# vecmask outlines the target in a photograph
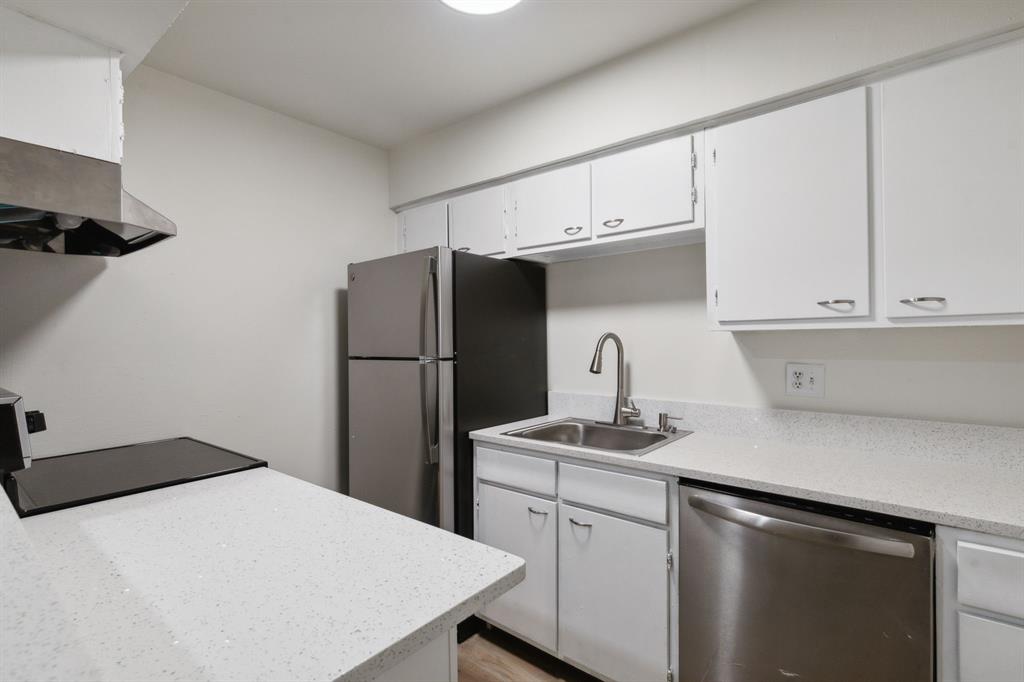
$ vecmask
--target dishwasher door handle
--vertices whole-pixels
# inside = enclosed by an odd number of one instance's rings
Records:
[[[915,546],[909,542],[875,537],[820,527],[774,517],[721,504],[698,495],[689,497],[688,504],[695,509],[738,525],[783,537],[835,546],[843,548],[908,559],[915,557]]]

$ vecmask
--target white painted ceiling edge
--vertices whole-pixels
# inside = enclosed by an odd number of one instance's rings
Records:
[[[435,0],[348,1],[276,0],[193,0],[147,58],[146,65],[326,129],[384,148],[512,99],[747,4],[752,0],[603,0],[575,1],[525,0],[504,13],[482,16],[460,13]]]
[[[942,3],[918,0],[895,3],[872,3],[867,11],[861,3],[824,3],[808,0],[756,3],[577,75],[393,147],[390,151],[390,205],[396,207],[482,183],[491,182],[562,160],[571,159],[659,131],[669,130],[788,95],[795,95],[859,73],[865,73],[955,45],[1024,26],[1024,4],[1016,0],[960,0]]]
[[[127,77],[142,61],[175,21],[188,4],[190,0],[147,0],[143,2],[127,2],[122,0],[0,0],[0,6],[14,10],[32,18],[65,30],[122,53],[121,64],[122,77]]]

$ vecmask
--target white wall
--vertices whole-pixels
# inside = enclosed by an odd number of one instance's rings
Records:
[[[32,436],[38,456],[186,434],[269,460],[274,468],[332,488],[343,486],[346,396],[343,368],[346,264],[392,252],[395,220],[387,208],[388,177],[385,152],[141,66],[126,87],[126,188],[178,223],[179,236],[126,258],[110,259],[0,251],[0,385],[24,395],[30,408],[46,410],[50,431]]]
[[[671,39],[405,143],[391,150],[391,206],[516,172],[649,133],[690,123],[984,34],[1024,24],[1024,3],[1019,0],[915,0],[883,1],[765,0],[683,33]]]
[[[614,371],[592,376],[587,370],[595,342],[603,331],[615,331],[622,337],[626,352],[628,389],[635,397],[932,419],[1024,427],[1024,327],[897,329],[730,333],[708,331],[706,322],[704,246],[696,245],[556,264],[548,267],[549,386],[554,391],[614,394]],[[785,396],[784,366],[787,361],[814,361],[826,364],[826,396],[820,399]],[[614,349],[608,346],[605,368],[614,368]]]

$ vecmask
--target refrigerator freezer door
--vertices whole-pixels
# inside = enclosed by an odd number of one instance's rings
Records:
[[[350,265],[348,271],[348,357],[389,358],[452,357],[452,318],[451,251],[445,248],[432,248]]]
[[[452,424],[451,391],[451,362],[403,360],[355,359],[349,361],[349,482],[350,496],[433,525],[444,525],[445,517],[452,517],[451,504],[440,500],[451,497]]]

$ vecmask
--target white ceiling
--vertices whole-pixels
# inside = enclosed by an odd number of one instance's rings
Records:
[[[146,65],[371,144],[387,147],[481,111],[746,4],[749,0],[527,0],[508,12],[487,17],[460,14],[433,0],[193,0],[144,61]]]
[[[8,7],[46,23],[69,31],[103,45],[116,49],[125,54],[120,61],[123,74],[130,74],[160,38],[187,4],[189,0],[0,0],[0,6]]]

